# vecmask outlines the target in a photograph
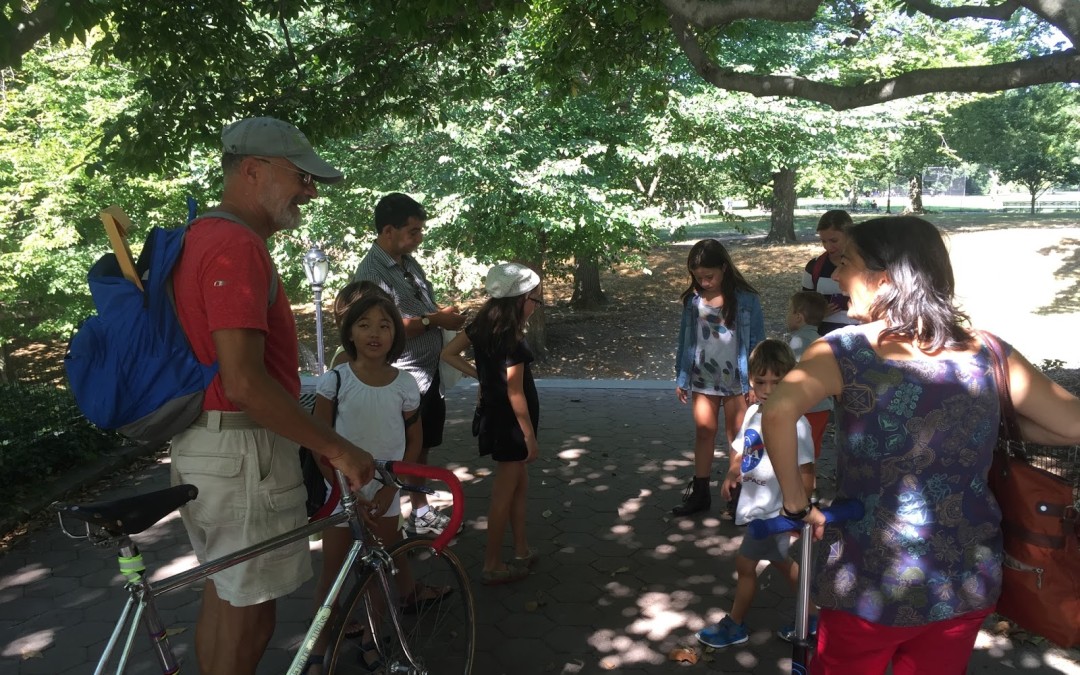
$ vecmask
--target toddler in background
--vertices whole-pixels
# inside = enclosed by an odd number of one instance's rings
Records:
[[[819,327],[829,310],[827,299],[819,293],[804,290],[794,293],[790,300],[787,327],[792,333],[789,344],[797,360],[802,358],[802,354],[809,345],[820,337]],[[824,433],[833,409],[832,397],[827,397],[804,414],[810,425],[813,438],[815,460],[820,457]]]

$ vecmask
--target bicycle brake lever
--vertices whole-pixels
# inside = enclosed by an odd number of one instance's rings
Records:
[[[383,463],[376,463],[377,474],[374,479],[379,481],[384,485],[392,484],[401,490],[415,492],[419,492],[430,495],[434,495],[437,491],[424,485],[413,485],[404,483],[394,474],[387,470]]]

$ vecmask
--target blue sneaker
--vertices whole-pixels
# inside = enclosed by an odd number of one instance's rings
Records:
[[[696,633],[697,640],[707,646],[714,648],[722,648],[747,642],[749,638],[748,630],[745,624],[737,624],[729,617],[725,616],[720,622]]]
[[[782,628],[777,631],[777,636],[781,639],[787,642],[793,642],[795,638],[795,624],[793,623]],[[809,617],[808,636],[812,637],[816,635],[818,626],[818,618],[815,614]]]

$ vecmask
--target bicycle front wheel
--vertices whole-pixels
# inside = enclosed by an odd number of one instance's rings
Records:
[[[467,576],[459,559],[448,549],[437,555],[430,549],[430,539],[410,538],[387,548],[400,572],[396,577],[387,576],[390,593],[389,600],[383,590],[379,574],[374,571],[363,575],[344,601],[333,628],[323,672],[332,674],[405,673],[412,675],[469,675],[472,671],[476,637],[475,608]],[[397,615],[403,629],[400,641],[394,627],[393,614]],[[415,582],[413,589],[401,589],[401,580],[411,577]],[[374,639],[370,627],[373,623],[377,627]]]

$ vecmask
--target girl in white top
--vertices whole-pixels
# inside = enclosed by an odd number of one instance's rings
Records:
[[[322,376],[317,383],[314,414],[335,428],[338,433],[367,450],[377,459],[415,461],[419,455],[422,441],[419,419],[420,391],[413,376],[391,365],[404,350],[405,334],[402,319],[393,302],[382,293],[369,293],[351,304],[341,318],[339,327],[342,346],[349,359]],[[389,547],[403,538],[400,529],[400,503],[397,486],[371,481],[359,493],[361,514],[372,534]],[[321,601],[344,560],[352,541],[352,532],[346,527],[326,529],[323,535],[323,568],[315,594],[317,603]],[[396,581],[406,603],[430,600],[446,591],[414,583],[406,560],[397,560],[398,572]],[[378,656],[366,627],[356,626],[356,636],[361,638],[363,665],[377,667]],[[316,645],[315,653],[319,654],[325,645]],[[321,665],[315,659],[312,666]]]

